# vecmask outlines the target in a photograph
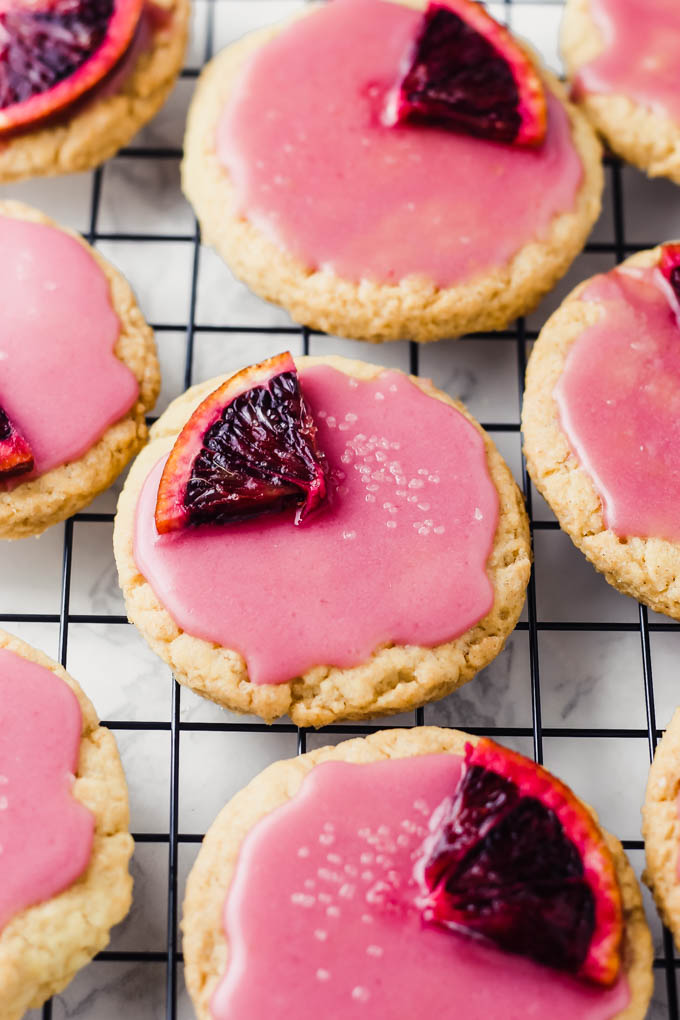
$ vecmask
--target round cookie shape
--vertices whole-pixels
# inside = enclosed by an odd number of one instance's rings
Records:
[[[330,763],[349,763],[360,765],[424,756],[423,767],[436,755],[463,756],[466,744],[476,744],[479,739],[457,731],[425,727],[378,732],[366,738],[354,739],[269,766],[227,804],[209,830],[188,881],[182,922],[187,985],[199,1020],[212,1020],[217,1014],[210,1007],[227,967],[231,952],[224,932],[225,902],[229,892],[230,922],[237,907],[244,886],[234,884],[238,879],[237,862],[255,826],[263,824],[298,794],[305,778],[318,764],[330,769]],[[629,1004],[610,1016],[610,1020],[643,1020],[652,990],[652,946],[635,877],[618,840],[606,833],[602,833],[613,857],[623,903],[624,922],[623,963],[630,993]],[[328,917],[315,936],[328,951],[328,981],[342,979],[332,972],[334,962],[340,968],[343,962],[333,957],[333,934],[343,922],[343,903],[351,912],[353,902],[336,886],[328,885],[340,912]],[[329,842],[328,882],[333,882],[332,871],[342,872],[342,864],[332,856],[335,848],[342,857],[341,846],[334,848],[329,839],[333,834],[332,819],[320,811],[317,825]],[[353,993],[353,997],[383,1015],[401,1016],[394,1001],[389,1004],[394,1012],[380,1012],[380,1005]],[[416,817],[425,826],[434,804],[426,804],[414,803]],[[356,940],[370,942],[372,924],[357,923]],[[302,855],[309,849],[316,833],[305,830],[299,835]],[[380,807],[374,804],[370,830],[380,834]],[[386,967],[384,958],[368,953],[367,967]],[[559,1007],[561,989],[556,976],[555,1001]],[[308,912],[300,899],[301,924]],[[361,877],[347,879],[363,888]],[[378,839],[374,849],[380,857],[382,843]],[[344,1016],[356,1016],[349,1004]],[[497,978],[504,981],[507,975],[499,973]],[[361,974],[355,975],[359,990]],[[369,868],[380,871],[371,861]],[[608,1016],[604,1011],[593,1015]],[[386,969],[387,988],[390,975]]]
[[[660,58],[675,69],[680,53],[680,13],[671,0],[626,0],[624,5],[607,0],[567,0],[561,30],[561,48],[568,75],[573,84],[572,97],[615,153],[653,177],[663,176],[680,185],[680,105],[676,100],[668,104],[668,87],[673,75],[658,68]],[[664,19],[660,27],[655,27],[655,14]],[[655,93],[655,79],[658,74],[661,82],[657,87],[660,94]],[[614,62],[619,53],[623,64],[614,66]],[[663,54],[654,51],[655,44],[663,47]],[[635,65],[628,75],[626,61]]]
[[[500,652],[520,613],[531,566],[527,521],[520,493],[491,440],[460,406],[425,380],[414,378],[413,400],[420,404],[423,394],[458,410],[484,440],[478,455],[498,498],[498,524],[489,534],[490,550],[477,595],[479,609],[461,635],[436,646],[391,643],[373,652],[345,657],[345,667],[322,665],[319,660],[288,681],[289,673],[275,679],[287,682],[251,682],[244,657],[219,642],[192,636],[177,624],[137,564],[135,553],[137,507],[143,508],[141,540],[146,541],[146,506],[139,501],[146,485],[153,485],[152,471],[160,471],[159,459],[168,453],[183,426],[200,402],[222,382],[221,378],[198,385],[176,400],[153,427],[151,444],[136,461],[120,499],[114,530],[114,550],[128,614],[152,647],[172,668],[178,680],[232,710],[257,714],[270,721],[287,712],[297,724],[319,726],[340,718],[364,718],[402,711],[443,696],[471,678]],[[332,370],[333,379],[347,379],[350,385],[372,384],[386,372],[379,367],[336,357],[295,359],[303,374]],[[266,525],[279,530],[265,536],[269,542],[298,540],[296,527],[279,518]],[[446,534],[434,534],[435,520],[422,521],[424,549],[446,541]],[[380,542],[388,541],[391,502],[382,496],[377,507],[385,515]],[[326,590],[333,596],[334,560],[323,560],[323,576],[328,578]],[[334,643],[354,642],[350,614]],[[359,480],[349,478],[343,483],[351,487],[347,501],[362,499]],[[350,602],[364,606],[363,612],[370,613],[365,591],[357,590]],[[421,494],[426,487],[417,474],[412,488],[398,491]],[[230,584],[229,563],[220,566],[220,583]],[[257,609],[244,600],[242,609],[248,622]],[[400,373],[389,373],[394,385],[409,379]],[[369,547],[367,555],[381,571],[384,567]],[[354,533],[342,531],[348,547]],[[333,613],[321,627],[332,628]],[[366,490],[366,502],[379,494]],[[290,648],[281,646],[281,655],[290,656]],[[351,441],[353,433],[336,431]],[[249,531],[238,542],[250,541]],[[478,515],[471,525],[483,524]],[[341,461],[338,466],[356,473]],[[246,648],[248,655],[261,649]],[[315,528],[313,519],[304,528]],[[321,629],[316,640],[325,640]],[[357,461],[357,472],[365,467]],[[357,516],[356,531],[362,526]]]
[[[74,680],[57,663],[18,639],[0,630],[0,652],[4,657],[10,654],[50,672],[66,685],[76,698],[82,721],[77,770],[72,788],[74,821],[83,813],[90,815],[91,851],[87,865],[75,880],[49,899],[33,903],[4,921],[0,929],[0,1020],[19,1020],[28,1009],[36,1008],[67,985],[79,970],[108,944],[110,929],[127,915],[131,901],[132,881],[127,867],[134,845],[128,831],[129,819],[127,789],[114,738],[109,730],[100,727],[93,707]],[[11,782],[7,787],[8,812],[17,793]],[[51,731],[42,737],[52,742],[65,737]],[[0,733],[0,765],[2,761],[2,737]]]
[[[548,214],[543,207],[543,235],[532,220],[525,235],[501,257],[499,264],[476,269],[469,235],[479,218],[447,225],[444,199],[433,205],[427,193],[441,160],[434,154],[435,145],[451,163],[451,175],[465,165],[464,180],[474,180],[488,147],[490,166],[505,160],[506,171],[527,163],[527,176],[536,172],[535,162],[543,157],[429,127],[376,128],[379,109],[365,115],[379,143],[387,146],[383,171],[378,167],[366,180],[385,175],[380,216],[371,227],[376,239],[369,258],[378,276],[359,272],[354,278],[328,267],[334,252],[312,267],[297,251],[277,241],[274,211],[265,224],[242,209],[241,186],[220,157],[225,111],[241,100],[248,71],[269,45],[278,45],[298,27],[294,24],[256,32],[224,50],[208,66],[201,76],[188,118],[182,185],[200,220],[204,238],[214,246],[238,276],[260,296],[283,305],[295,319],[313,328],[369,341],[411,338],[422,342],[474,331],[504,328],[510,320],[532,308],[566,270],[582,246],[599,212],[603,182],[600,147],[585,118],[566,102],[564,90],[548,72],[542,72],[551,110],[552,132],[546,145],[552,154],[552,176],[560,171],[556,132],[570,137],[568,152],[577,170],[567,208]],[[410,209],[420,224],[432,221],[429,254],[437,260],[444,249],[459,266],[460,279],[452,283],[434,278],[440,266],[391,278],[390,257],[407,236],[401,220],[392,222],[387,194],[392,186],[391,167],[403,168],[422,157],[418,147],[428,150],[432,173],[423,165],[422,178],[399,183],[399,209]],[[349,170],[340,212],[328,186],[338,172],[325,142],[314,147],[313,169],[308,172],[310,203],[315,196],[315,182],[323,178],[323,199],[318,206],[330,225],[328,232],[341,238],[344,252],[360,267],[362,261],[353,257],[349,225],[353,209],[345,206],[354,193]],[[404,4],[372,4],[352,16],[352,0],[344,0],[332,14],[333,18],[362,17]],[[295,203],[305,202],[304,195],[272,167],[272,182],[258,181],[261,191],[287,186]],[[328,13],[313,9],[304,15],[311,21]],[[233,160],[240,179],[243,159],[236,154]],[[414,186],[418,193],[415,202],[405,202]],[[394,76],[399,73],[399,55],[392,60]],[[281,146],[282,160],[295,145]],[[489,244],[495,245],[499,230],[490,233]],[[339,139],[351,137],[349,127]]]
[[[145,321],[129,285],[122,276],[78,235],[60,227],[37,210],[18,202],[4,200],[0,205],[0,234],[2,219],[50,228],[50,233],[58,232],[59,250],[66,243],[80,245],[91,259],[93,268],[101,272],[101,280],[107,293],[105,311],[114,332],[119,329],[111,355],[125,367],[119,386],[130,392],[130,383],[138,390],[131,407],[116,420],[115,416],[103,422],[99,436],[86,451],[53,463],[47,453],[45,463],[51,466],[41,472],[39,461],[33,474],[20,476],[0,485],[0,538],[15,539],[39,534],[47,528],[79,511],[110,485],[144,444],[147,437],[146,414],[153,407],[160,388],[160,375],[153,333]],[[49,307],[50,288],[55,288],[54,280],[45,278],[40,301]],[[97,414],[98,398],[92,390],[90,414]],[[93,385],[93,378],[82,380],[82,386]],[[69,422],[69,433],[77,433],[73,422]],[[88,348],[88,364],[92,365],[92,350]],[[19,327],[22,313],[17,311]]]
[[[638,478],[648,482],[648,497],[632,508],[630,494],[627,503],[617,507],[615,500],[605,509],[606,490],[596,487],[597,469],[604,465],[602,450],[598,448],[599,458],[586,468],[570,442],[558,404],[568,359],[573,345],[585,335],[584,343],[590,339],[588,332],[605,320],[605,305],[595,297],[589,299],[588,288],[621,275],[634,285],[660,264],[662,247],[631,255],[615,272],[580,283],[545,324],[530,358],[527,373],[523,415],[524,448],[531,479],[552,508],[563,530],[609,583],[618,590],[673,618],[680,616],[680,545],[676,538],[658,537],[660,514],[651,497],[658,493],[663,498],[663,482],[653,483],[651,469],[646,468],[647,444],[653,445],[653,436],[640,436],[639,460],[630,460],[627,472],[621,472],[621,485],[630,488]],[[627,370],[624,359],[608,361],[616,373],[628,371],[628,384],[634,389],[633,366],[637,363],[648,384],[643,396],[653,402],[657,377],[650,375],[648,352],[641,347],[630,356]],[[675,388],[670,375],[664,384],[671,388],[665,397],[659,397],[661,411],[674,398]],[[654,522],[642,538],[643,527],[631,535],[630,521]],[[590,401],[592,408],[602,408],[604,390],[598,391],[599,380],[591,380],[593,397],[602,396],[600,405]],[[668,308],[668,330],[674,332],[670,304]],[[637,330],[644,339],[644,323]],[[611,522],[621,520],[623,528]],[[611,307],[619,307],[615,298]],[[658,291],[660,303],[664,295]]]
[[[100,165],[130,141],[140,128],[153,118],[167,98],[181,69],[187,40],[190,9],[190,0],[145,0],[138,29],[127,53],[104,81],[65,112],[24,130],[16,132],[0,139],[0,182],[9,182],[37,176],[46,176],[87,171]]]
[[[642,814],[642,831],[645,843],[646,866],[643,879],[652,892],[664,924],[668,926],[673,934],[676,944],[680,946],[680,816],[679,809],[680,783],[680,708],[674,714],[657,747],[649,774]]]

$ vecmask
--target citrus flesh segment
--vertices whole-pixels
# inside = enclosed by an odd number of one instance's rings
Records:
[[[659,268],[663,276],[669,284],[677,301],[680,303],[680,242],[662,245]]]
[[[242,371],[225,382],[201,403],[178,437],[164,468],[159,487],[155,513],[156,529],[162,534],[199,524],[219,523],[296,506],[295,523],[299,523],[320,506],[327,496],[326,461],[316,442],[316,427],[301,392],[295,363],[289,353],[284,353]]]
[[[100,83],[116,65],[131,44],[141,16],[144,0],[0,0],[0,135],[28,127],[64,110]]]
[[[419,33],[410,53],[406,72],[388,102],[386,117],[388,124],[408,120],[430,122],[489,140],[521,146],[538,146],[544,141],[547,129],[547,105],[543,85],[533,63],[506,29],[487,14],[482,5],[472,0],[449,0],[430,3],[421,20]]]
[[[34,459],[32,451],[28,443],[12,423],[4,409],[0,406],[0,481],[29,472],[34,468]]]
[[[417,871],[424,889],[423,909],[426,922],[489,940],[503,950],[529,957],[541,963],[604,986],[612,985],[619,974],[623,921],[622,902],[613,857],[591,813],[566,786],[536,763],[485,738],[473,747],[468,743],[460,782],[452,798],[445,802],[432,824]]]

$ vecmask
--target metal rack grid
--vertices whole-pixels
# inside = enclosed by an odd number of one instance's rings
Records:
[[[528,633],[531,726],[466,726],[469,731],[499,738],[529,738],[536,761],[543,761],[543,738],[577,738],[583,741],[612,738],[646,743],[650,760],[661,732],[656,725],[651,634],[680,630],[674,622],[651,622],[646,607],[638,606],[638,622],[610,621],[554,621],[538,618],[536,576],[532,574],[527,595],[527,618],[518,624],[518,631]],[[549,727],[542,724],[539,634],[552,631],[637,634],[640,642],[640,679],[644,692],[645,714],[638,727]],[[111,719],[103,721],[114,731],[165,731],[170,737],[170,797],[167,831],[134,833],[137,844],[153,843],[167,846],[168,868],[167,893],[167,933],[164,951],[104,951],[96,961],[165,965],[165,984],[162,1014],[168,1020],[176,1020],[178,1013],[178,973],[182,960],[178,930],[179,897],[178,888],[180,846],[201,843],[203,833],[181,831],[179,815],[180,785],[180,737],[182,733],[239,732],[255,734],[277,732],[296,734],[298,754],[306,751],[308,732],[285,722],[272,726],[250,721],[201,722],[183,721],[180,716],[182,689],[173,679],[170,721]],[[201,257],[200,234],[196,221],[192,233],[125,233],[98,230],[103,170],[94,172],[87,238],[92,244],[109,241],[144,243],[150,241],[178,242],[192,247],[189,316],[185,324],[152,322],[156,332],[185,334],[184,386],[192,385],[195,339],[199,333],[250,333],[262,336],[288,334],[300,339],[303,352],[323,352],[324,336],[302,327],[236,325],[232,323],[206,324],[197,321],[197,296]],[[59,660],[66,666],[71,624],[112,624],[129,627],[124,615],[71,613],[71,580],[74,551],[74,523],[112,524],[112,513],[85,512],[65,523],[59,613],[1,613],[0,624],[40,623],[59,624]],[[640,247],[651,247],[662,239],[650,237],[647,244],[631,244],[626,237],[621,163],[610,155],[605,160],[613,207],[613,240],[590,242],[584,251],[611,257],[612,266]],[[502,341],[513,347],[520,401],[515,422],[482,421],[489,432],[519,434],[523,382],[528,350],[538,334],[519,319],[512,328],[499,333],[475,334],[474,340]],[[676,976],[678,966],[669,932],[663,931],[663,952],[653,964],[665,987],[666,1006],[653,1016],[680,1020]],[[179,160],[182,150],[171,147],[127,147],[119,155],[134,160]],[[555,520],[533,519],[531,485],[522,459],[522,481],[533,537],[537,532],[559,530]],[[361,735],[391,726],[389,718],[379,726],[351,724],[329,726],[318,732],[336,735]],[[216,5],[231,0],[208,0],[205,61],[212,56]],[[410,372],[418,374],[421,351],[417,344],[409,343]],[[518,0],[502,0],[509,25]],[[626,850],[641,851],[642,840],[623,840]],[[50,1001],[42,1009],[42,1020],[52,1020],[54,1006]],[[542,6],[561,6],[565,0],[538,0]],[[182,72],[183,79],[195,79],[199,71],[190,68]],[[415,711],[415,724],[424,724],[424,709]],[[77,1015],[96,1019],[95,1014],[79,1009]]]

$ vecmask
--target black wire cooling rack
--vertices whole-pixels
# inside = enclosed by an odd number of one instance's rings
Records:
[[[465,726],[469,731],[532,744],[535,759],[543,761],[544,740],[575,740],[582,748],[595,741],[625,741],[625,748],[645,746],[650,760],[661,732],[657,727],[653,670],[653,634],[680,631],[678,624],[650,617],[644,605],[637,608],[637,620],[545,620],[538,608],[535,572],[528,587],[526,614],[517,627],[528,639],[528,669],[525,681],[530,690],[531,723],[524,726]],[[180,824],[181,737],[185,734],[231,733],[295,733],[298,753],[306,751],[309,732],[282,722],[270,727],[254,721],[242,721],[227,714],[221,722],[186,721],[181,718],[182,697],[188,697],[172,679],[170,720],[109,719],[104,722],[120,737],[125,731],[164,732],[170,740],[168,831],[134,833],[138,849],[147,843],[167,848],[167,931],[164,948],[147,951],[110,950],[100,953],[95,964],[124,964],[141,968],[156,987],[149,1005],[135,1008],[135,993],[128,991],[114,1009],[128,1008],[134,1019],[188,1020],[193,1015],[181,987],[182,956],[178,925],[180,906],[180,848],[201,843],[204,833],[182,831]],[[589,634],[637,635],[639,639],[639,682],[642,686],[645,710],[637,727],[544,726],[542,722],[541,667],[547,659],[540,640],[545,633],[567,631],[576,644]],[[191,249],[191,291],[187,322],[153,322],[162,352],[163,337],[185,337],[183,379],[185,388],[194,382],[195,339],[212,334],[248,334],[262,338],[290,335],[305,353],[323,353],[326,338],[303,327],[242,325],[230,320],[229,307],[224,308],[225,321],[212,325],[197,320],[197,297],[203,252],[197,223],[189,233],[104,232],[98,226],[105,169],[94,172],[86,238],[95,245],[105,242],[174,242]],[[69,629],[73,624],[130,626],[122,615],[71,612],[71,586],[76,530],[83,524],[102,526],[102,543],[108,543],[113,513],[81,513],[65,523],[59,613],[0,613],[1,624],[58,624],[59,660],[68,666]],[[627,240],[622,166],[615,158],[606,158],[612,230],[610,239],[589,242],[585,250],[615,264],[633,251],[656,244],[665,238],[648,236],[642,244]],[[513,384],[520,396],[513,421],[482,421],[485,428],[496,438],[511,432],[519,445],[521,396],[528,352],[537,333],[519,319],[513,328],[499,333],[479,334],[458,342],[502,341],[513,353]],[[676,979],[677,962],[669,933],[665,930],[657,941],[656,992],[649,1018],[680,1020]],[[75,1016],[89,1020],[112,1016],[114,997],[102,1014],[93,995],[70,999],[68,991],[30,1016],[47,1020]],[[177,161],[181,158],[180,139],[177,147],[132,146],[119,153],[126,160]],[[534,519],[534,497],[523,459],[520,474],[534,536],[559,529],[554,519]],[[500,4],[510,25],[519,6],[526,11],[560,7],[564,0],[505,0]],[[235,0],[203,0],[206,16],[204,61],[212,56],[217,5],[229,6]],[[379,726],[340,724],[319,731],[333,737],[365,734],[391,725],[389,718]],[[424,359],[423,350],[413,343],[409,345],[409,370],[416,375]],[[643,843],[638,839],[626,839],[623,844],[640,862]],[[206,783],[212,769],[230,766],[205,757]],[[427,709],[414,712],[415,725],[424,724]],[[196,79],[199,70],[194,68],[183,71],[183,79]],[[457,724],[455,701],[446,721]],[[105,972],[99,969],[103,984],[116,984]],[[286,4],[271,5],[276,16]],[[541,553],[535,545],[536,564],[540,567]],[[251,5],[264,4],[267,0],[249,0]],[[87,691],[87,674],[80,677]],[[164,968],[164,982],[158,976]]]

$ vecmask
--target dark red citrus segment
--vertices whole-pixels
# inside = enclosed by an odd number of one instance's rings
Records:
[[[38,0],[28,3],[24,0],[5,0],[0,6],[0,134],[27,127],[63,110],[97,85],[122,57],[132,40],[142,12],[143,0]]]
[[[661,257],[659,267],[663,276],[667,280],[671,287],[678,302],[680,302],[680,243],[670,243],[662,246],[661,253]]]
[[[0,481],[29,472],[34,468],[34,457],[30,446],[11,421],[4,409],[0,406]]]
[[[481,5],[473,0],[447,0],[447,3],[431,2],[423,16],[404,77],[390,97],[385,117],[389,124],[407,119],[434,123],[493,141],[525,146],[539,146],[544,140],[547,128],[547,107],[543,85],[532,62],[505,28],[489,16]]]
[[[524,955],[546,965],[604,985],[612,985],[619,972],[623,921],[621,896],[612,855],[590,812],[561,782],[533,762],[484,738],[474,747],[467,745],[462,777],[450,802],[444,805],[433,831],[426,841],[419,871],[425,889],[424,916],[428,922],[489,940],[503,950]]]
[[[325,457],[318,448],[316,428],[300,389],[296,366],[290,354],[285,353],[242,371],[227,381],[202,402],[182,430],[168,459],[160,482],[155,515],[157,531],[161,534],[198,524],[223,522],[296,506],[296,525],[321,505],[327,494]]]

